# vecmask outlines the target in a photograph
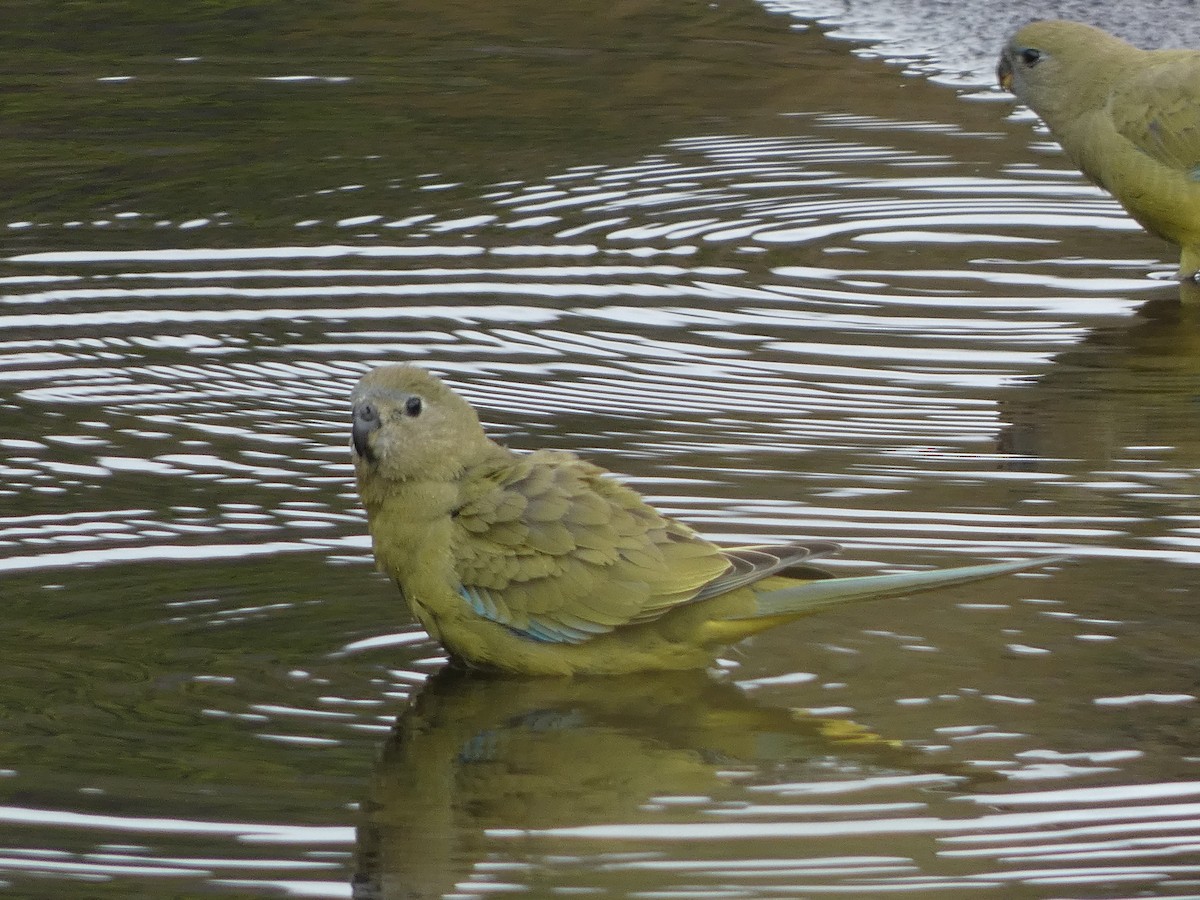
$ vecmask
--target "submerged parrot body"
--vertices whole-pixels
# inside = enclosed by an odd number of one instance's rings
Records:
[[[1111,193],[1145,229],[1181,247],[1180,277],[1194,280],[1200,267],[1200,50],[1141,50],[1097,28],[1075,22],[1038,20],[1016,31],[1002,52],[997,72],[1002,88],[1009,90],[1041,117],[1068,156],[1088,178]]]
[[[836,550],[833,544],[724,548],[704,539],[686,525],[662,515],[603,470],[569,453],[549,451],[517,454],[487,439],[471,406],[427,372],[410,366],[386,366],[366,374],[354,392],[353,448],[356,475],[379,568],[396,582],[416,618],[456,659],[470,666],[527,674],[610,674],[703,667],[723,646],[773,626],[848,600],[877,598],[979,579],[1042,563],[1008,563],[896,575],[833,579],[805,566],[810,559]]]

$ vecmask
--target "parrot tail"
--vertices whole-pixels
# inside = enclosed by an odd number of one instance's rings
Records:
[[[837,577],[799,583],[778,589],[756,593],[757,608],[752,616],[709,621],[707,627],[717,641],[732,641],[767,629],[776,625],[847,603],[888,598],[946,587],[950,587],[1061,562],[1069,558],[1060,556],[1018,561],[884,575],[853,577]]]

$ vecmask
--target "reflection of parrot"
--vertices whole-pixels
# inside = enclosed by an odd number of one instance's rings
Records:
[[[432,676],[399,718],[375,768],[359,816],[354,897],[364,900],[431,900],[449,895],[474,896],[480,880],[502,873],[507,881],[528,885],[534,897],[576,893],[608,897],[633,896],[648,889],[646,872],[612,865],[612,843],[530,832],[595,825],[713,823],[714,812],[763,801],[752,785],[767,782],[839,782],[911,774],[941,785],[995,780],[995,774],[945,761],[881,736],[850,720],[813,717],[797,710],[761,705],[732,684],[716,681],[703,672],[642,673],[626,676],[566,679],[485,677],[447,667]],[[825,798],[831,804],[848,803],[847,816],[857,818],[856,793]],[[656,805],[662,797],[710,798],[706,803]],[[554,867],[553,859],[602,860],[601,864]],[[928,836],[916,836],[916,847],[928,853]]]
[[[543,451],[520,456],[486,438],[472,407],[429,373],[411,366],[385,366],[366,375],[354,391],[353,440],[355,469],[379,567],[395,580],[419,622],[457,659],[469,665],[527,674],[619,673],[704,667],[719,647],[840,602],[890,596],[1017,571],[1041,562],[1007,563],[884,576],[830,579],[803,566],[809,558],[836,550],[835,545],[721,548],[649,507],[637,494],[571,453]]]
[[[1064,21],[1036,21],[1018,30],[1003,50],[997,72],[1001,86],[1035,111],[1044,121],[1070,158],[1089,178],[1113,194],[1145,229],[1182,247],[1181,276],[1192,280],[1200,269],[1200,52],[1192,50],[1144,51],[1089,25]]]

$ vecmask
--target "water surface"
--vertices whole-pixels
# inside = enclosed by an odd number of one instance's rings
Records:
[[[1084,181],[1003,97],[960,96],[746,2],[673,10],[589,5],[395,8],[360,2],[321,18],[267,3],[251,13],[213,3],[181,22],[144,13],[24,24],[12,43],[0,329],[0,572],[6,604],[0,683],[0,885],[17,897],[600,895],[644,897],[944,896],[1051,897],[1195,896],[1199,882],[1194,572],[1200,540],[1195,316],[1175,301],[1172,254]],[[831,569],[854,574],[1067,552],[1074,562],[980,586],[835,613],[766,634],[732,651],[713,673],[592,683],[482,682],[455,678],[372,564],[347,457],[349,388],[373,364],[409,360],[437,370],[476,404],[491,433],[515,448],[570,448],[624,475],[662,507],[721,540],[833,538],[846,547]]]

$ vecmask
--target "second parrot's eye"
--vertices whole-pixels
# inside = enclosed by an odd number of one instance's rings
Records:
[[[1020,51],[1019,55],[1022,62],[1026,67],[1031,68],[1035,66],[1040,60],[1043,54],[1039,50],[1032,48],[1028,48]]]
[[[423,406],[422,401],[419,397],[414,396],[409,398],[405,401],[404,408],[404,414],[410,417],[415,417],[420,415]]]

